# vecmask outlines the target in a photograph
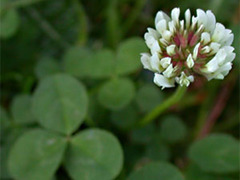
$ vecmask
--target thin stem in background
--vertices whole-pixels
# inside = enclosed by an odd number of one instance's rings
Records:
[[[221,91],[218,95],[215,102],[213,107],[207,119],[206,120],[197,136],[197,139],[201,139],[203,138],[210,133],[214,126],[217,121],[222,113],[226,105],[232,91],[235,83],[236,81],[236,76],[231,77],[230,75],[229,79],[231,79],[225,84],[224,85]]]
[[[151,122],[166,110],[181,100],[185,93],[187,89],[187,87],[185,86],[179,86],[174,94],[171,96],[166,100],[160,104],[150,112],[142,119],[140,121],[138,124],[138,126],[142,127],[143,126],[150,123]]]
[[[67,48],[71,45],[66,41],[61,37],[61,36],[54,28],[50,23],[46,21],[36,9],[32,8],[27,8],[27,10],[33,19],[37,22],[38,22],[39,25],[46,34],[51,38],[57,42],[64,48]]]
[[[193,129],[193,137],[194,139],[198,136],[199,132],[203,126],[207,118],[209,113],[210,113],[210,110],[213,105],[214,100],[218,90],[221,84],[221,82],[219,81],[215,81],[215,83],[211,83],[211,86],[207,88],[207,96],[202,103],[202,105],[200,107],[196,120],[196,124],[194,128]]]
[[[106,11],[106,27],[107,37],[108,43],[111,47],[116,48],[118,43],[120,42],[122,35],[122,30],[119,21],[118,5],[118,1],[116,0],[109,0],[108,3],[108,5]]]
[[[73,0],[74,6],[76,8],[76,12],[78,13],[80,28],[79,29],[78,38],[76,44],[81,46],[85,45],[88,39],[88,25],[87,16],[83,7],[82,3],[78,0]]]

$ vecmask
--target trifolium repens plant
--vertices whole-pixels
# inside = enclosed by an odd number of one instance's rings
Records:
[[[167,88],[174,87],[176,82],[181,86],[189,86],[190,83],[194,81],[194,77],[197,75],[205,76],[208,80],[215,79],[223,79],[228,74],[232,67],[232,62],[235,57],[234,49],[231,45],[234,37],[231,30],[225,28],[222,24],[217,22],[214,14],[210,10],[204,11],[197,8],[196,17],[191,15],[189,8],[185,13],[185,20],[179,20],[180,12],[180,8],[174,8],[171,12],[171,17],[161,11],[156,14],[155,23],[155,29],[151,28],[148,28],[144,36],[147,45],[150,50],[150,53],[141,53],[141,61],[145,69],[151,70],[155,73],[154,78],[154,83],[163,88]]]

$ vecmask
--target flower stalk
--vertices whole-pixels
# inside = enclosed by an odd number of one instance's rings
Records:
[[[176,89],[175,93],[162,103],[157,106],[142,119],[139,121],[138,126],[145,126],[145,125],[150,123],[161,114],[170,107],[172,106],[181,100],[185,93],[187,89],[187,87],[185,86],[178,86],[177,91]]]

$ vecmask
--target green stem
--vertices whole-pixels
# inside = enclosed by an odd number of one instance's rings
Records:
[[[74,6],[75,7],[78,14],[79,19],[79,23],[80,27],[79,29],[78,38],[76,44],[82,46],[86,44],[88,37],[88,29],[87,16],[82,4],[79,0],[73,0]]]
[[[206,88],[208,93],[207,97],[202,104],[199,110],[197,117],[196,123],[194,128],[193,129],[193,134],[194,138],[196,138],[199,132],[203,126],[205,122],[210,111],[211,106],[212,107],[215,96],[219,88],[220,84],[219,82],[217,82],[210,84],[210,86]]]
[[[167,100],[160,104],[150,112],[141,120],[140,121],[138,125],[141,126],[143,126],[150,123],[151,122],[162,113],[170,107],[178,102],[182,98],[185,93],[187,89],[187,87],[185,86],[179,86],[174,94],[167,99]]]
[[[118,1],[116,0],[109,0],[108,3],[106,10],[106,29],[108,41],[108,44],[115,49],[121,38],[122,34],[122,32],[121,27],[119,22],[118,5]]]

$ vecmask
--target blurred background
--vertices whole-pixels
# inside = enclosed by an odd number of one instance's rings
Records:
[[[186,153],[190,143],[196,138],[207,120],[213,122],[213,126],[208,133],[213,132],[225,133],[239,139],[239,102],[240,26],[240,4],[238,0],[201,0],[197,1],[187,0],[93,0],[1,0],[0,12],[1,64],[1,145],[2,149],[1,154],[1,179],[12,179],[8,172],[6,164],[9,150],[17,138],[29,128],[38,127],[38,123],[30,120],[36,118],[31,113],[31,107],[30,103],[32,94],[38,85],[39,81],[48,76],[62,72],[72,75],[81,81],[87,89],[90,102],[85,122],[78,130],[94,126],[110,131],[121,141],[125,158],[124,167],[117,179],[124,179],[133,170],[141,166],[152,159],[158,159],[171,162],[181,169],[186,168]],[[233,45],[235,49],[236,56],[233,67],[229,75],[223,80],[213,80],[209,82],[203,78],[197,79],[189,88],[183,100],[159,117],[156,121],[141,129],[134,129],[134,125],[140,118],[173,93],[174,89],[160,90],[152,81],[153,73],[143,70],[140,61],[140,53],[147,50],[143,40],[143,36],[148,27],[153,27],[156,13],[161,10],[169,14],[174,7],[180,7],[182,19],[186,9],[190,7],[191,11],[195,16],[196,9],[212,10],[217,20],[233,31],[235,37]],[[120,104],[115,104],[111,98],[99,95],[99,87],[104,83],[110,81],[111,75],[101,73],[107,70],[104,61],[109,62],[108,58],[116,59],[115,56],[124,62],[119,69],[117,74],[129,80],[134,88],[134,92],[123,89],[118,98],[127,100]],[[93,63],[90,67],[84,64],[86,57],[104,50],[109,51],[100,57],[96,55],[99,63]],[[56,179],[70,179],[66,172],[60,167],[56,174]],[[132,63],[127,61],[130,58],[134,59]],[[231,175],[231,178],[236,179],[236,175]]]

